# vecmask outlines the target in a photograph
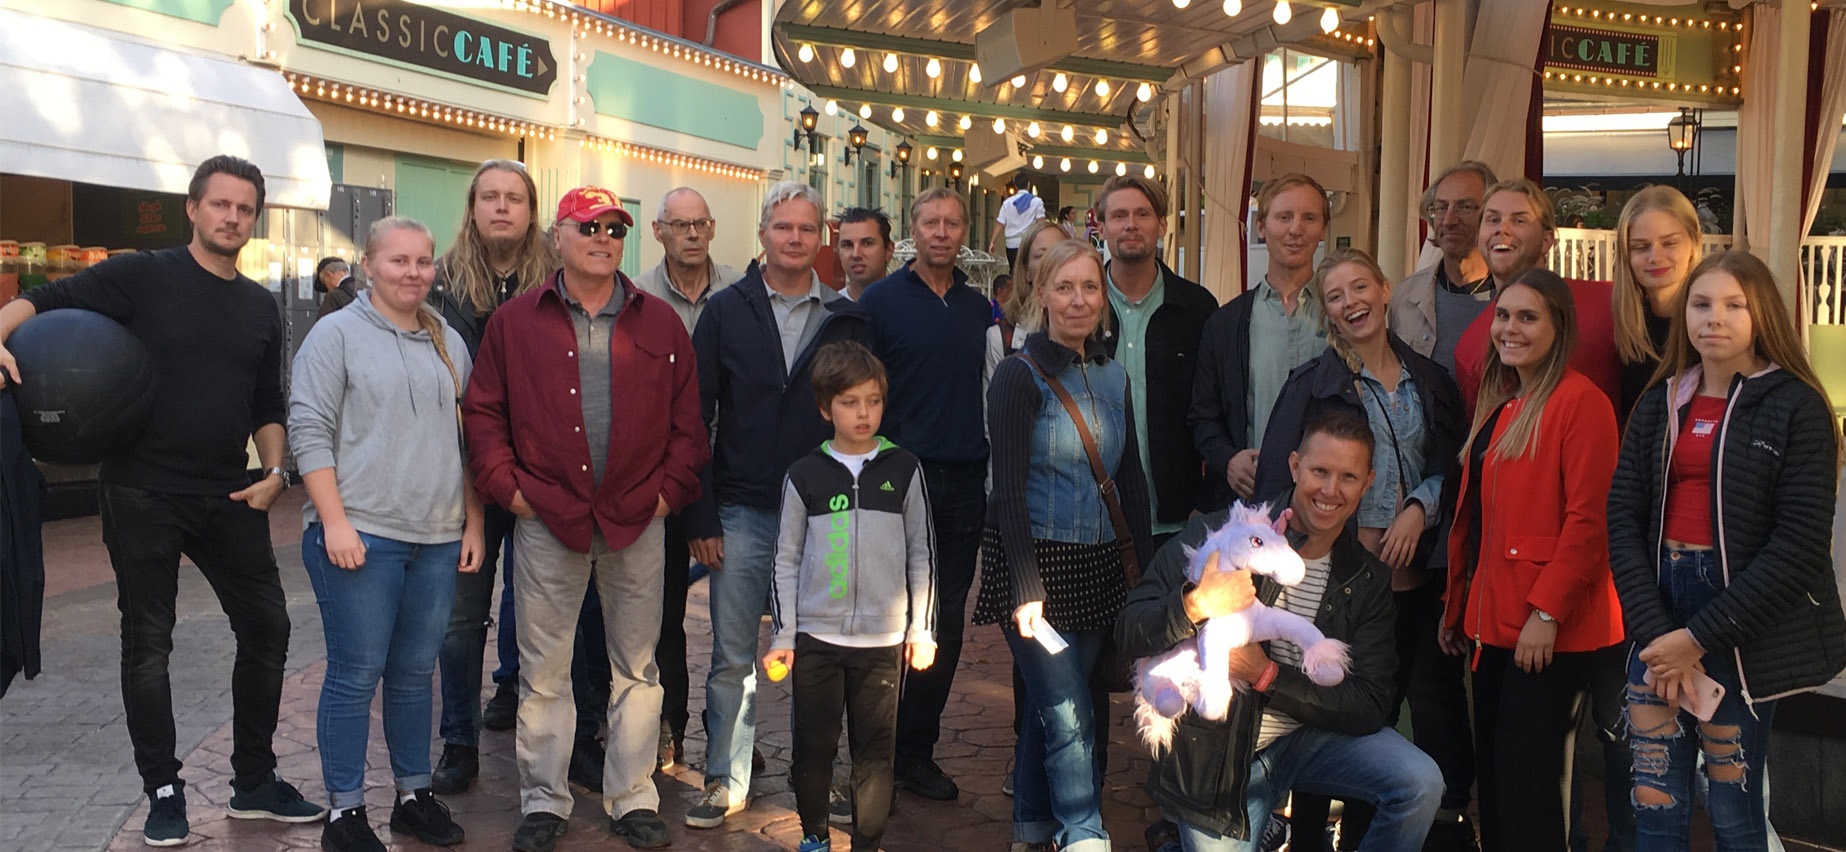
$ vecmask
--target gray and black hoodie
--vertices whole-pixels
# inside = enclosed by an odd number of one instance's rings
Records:
[[[797,633],[856,635],[903,633],[905,643],[933,644],[935,612],[935,541],[922,473],[916,456],[881,437],[876,455],[867,461],[856,480],[846,466],[830,455],[826,443],[794,462],[785,476],[772,593],[773,649],[793,649]]]

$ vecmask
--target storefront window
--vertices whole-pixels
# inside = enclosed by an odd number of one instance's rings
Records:
[[[1262,111],[1259,118],[1259,133],[1288,142],[1344,150],[1356,149],[1348,125],[1356,126],[1357,114],[1346,105],[1356,99],[1357,75],[1355,65],[1282,48],[1264,57],[1262,84]]]

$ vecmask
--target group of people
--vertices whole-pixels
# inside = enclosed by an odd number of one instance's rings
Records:
[[[200,165],[188,194],[190,245],[113,260],[0,307],[0,341],[38,311],[85,307],[119,320],[148,345],[162,401],[143,436],[101,471],[102,524],[117,579],[130,736],[150,804],[144,841],[166,847],[190,836],[167,677],[180,555],[212,583],[236,634],[232,816],[324,823],[323,849],[381,850],[363,795],[370,707],[379,686],[394,789],[392,831],[442,846],[465,838],[440,796],[466,791],[478,775],[481,728],[515,728],[522,814],[513,849],[549,852],[571,824],[572,783],[600,794],[610,832],[638,849],[669,844],[653,773],[682,761],[690,713],[684,616],[694,563],[710,573],[712,652],[703,710],[704,786],[684,822],[712,830],[752,803],[757,673],[793,678],[793,784],[805,852],[829,850],[829,823],[849,826],[853,850],[877,850],[897,788],[938,801],[960,795],[934,754],[967,623],[1000,625],[1015,661],[1014,847],[1021,852],[1111,849],[1101,814],[1110,701],[1131,662],[1188,641],[1205,621],[1260,603],[1297,614],[1351,647],[1350,672],[1337,686],[1316,686],[1287,641],[1238,648],[1229,669],[1245,689],[1224,721],[1185,714],[1145,785],[1164,819],[1146,828],[1151,850],[1272,849],[1289,799],[1297,850],[1319,842],[1329,798],[1344,800],[1342,849],[1562,850],[1580,830],[1570,782],[1574,732],[1585,714],[1605,744],[1612,849],[1685,849],[1692,808],[1702,794],[1721,850],[1761,849],[1770,842],[1763,763],[1776,701],[1846,669],[1846,627],[1828,555],[1841,436],[1771,275],[1749,254],[1699,255],[1698,220],[1683,195],[1662,186],[1638,192],[1621,214],[1617,282],[1567,281],[1541,267],[1556,225],[1543,189],[1469,161],[1442,172],[1422,200],[1439,261],[1394,284],[1364,251],[1318,253],[1331,216],[1325,191],[1300,173],[1263,181],[1256,218],[1270,256],[1260,282],[1225,305],[1159,261],[1169,199],[1159,182],[1127,175],[1101,185],[1092,209],[1108,258],[1041,212],[1019,229],[1000,318],[955,262],[970,225],[964,197],[944,187],[923,192],[909,209],[916,259],[891,270],[891,221],[857,208],[837,217],[838,291],[814,269],[828,226],[820,195],[801,182],[769,186],[755,223],[762,253],[740,272],[711,258],[714,211],[689,187],[662,196],[651,229],[666,257],[634,281],[619,271],[633,217],[606,188],[573,188],[544,223],[532,179],[516,161],[483,162],[470,184],[461,229],[441,258],[425,225],[395,216],[372,224],[360,260],[368,285],[313,326],[282,385],[284,339],[272,299],[235,266],[263,203],[263,175],[251,163],[220,156]],[[328,659],[317,724],[326,808],[276,775],[272,748],[289,628],[265,513],[287,484],[286,451],[308,492],[301,554],[321,608]],[[1307,567],[1295,586],[1228,569],[1188,581],[1188,556],[1239,502],[1264,508]],[[481,708],[485,642],[499,625],[495,696]],[[440,671],[440,759],[431,763],[432,677]],[[845,713],[851,780],[831,781]],[[253,436],[265,473],[251,484],[242,447]],[[31,382],[0,344],[0,380]],[[1479,831],[1465,816],[1478,783]],[[1394,730],[1407,703],[1413,738]]]

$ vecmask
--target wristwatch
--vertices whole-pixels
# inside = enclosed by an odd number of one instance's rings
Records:
[[[1538,616],[1541,621],[1551,623],[1556,623],[1557,619],[1553,616],[1545,611],[1540,609],[1534,609],[1533,612]]]
[[[265,477],[272,475],[279,476],[282,482],[285,491],[289,486],[288,474],[284,468],[277,466],[268,469],[264,471]]]

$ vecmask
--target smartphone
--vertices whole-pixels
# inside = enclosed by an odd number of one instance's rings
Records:
[[[1703,672],[1694,672],[1688,683],[1684,684],[1680,691],[1679,706],[1696,717],[1700,722],[1708,722],[1718,707],[1726,693],[1726,688]],[[1644,673],[1644,683],[1651,688],[1656,681],[1651,670]]]

